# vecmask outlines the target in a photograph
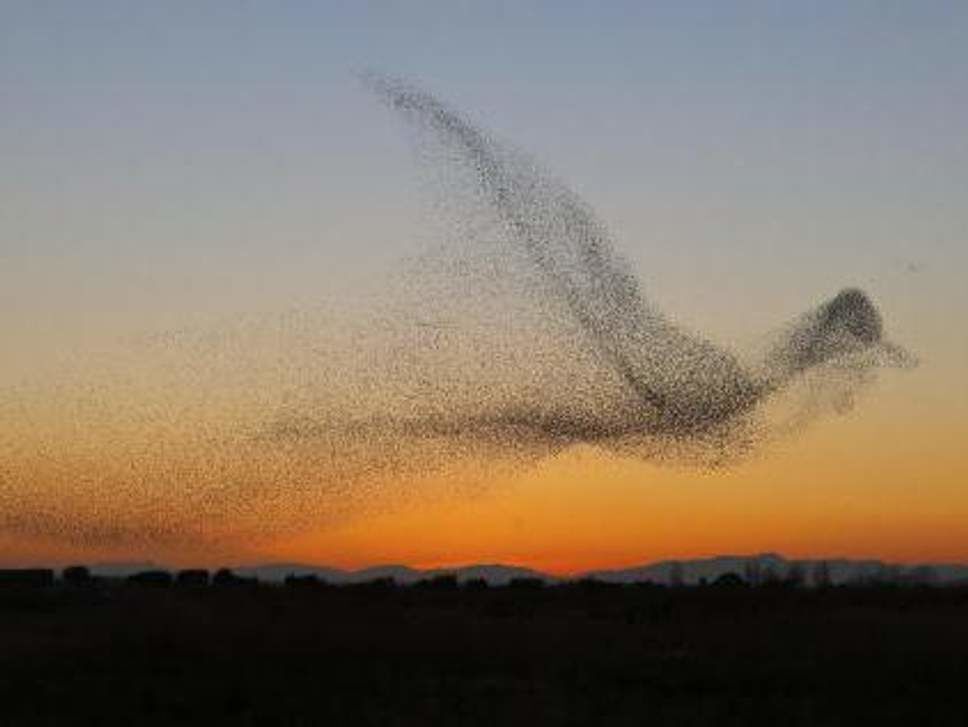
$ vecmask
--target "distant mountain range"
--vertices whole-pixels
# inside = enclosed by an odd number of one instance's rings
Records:
[[[753,555],[724,555],[692,560],[668,560],[630,568],[587,572],[584,576],[608,582],[624,583],[642,581],[668,583],[678,580],[686,584],[697,584],[704,579],[710,582],[727,573],[735,573],[747,579],[765,580],[788,577],[796,572],[809,583],[825,572],[831,583],[838,584],[873,580],[947,583],[968,582],[968,564],[932,563],[903,565],[874,560],[836,558],[824,559],[788,559],[776,553],[765,553]]]
[[[768,580],[797,574],[809,582],[825,576],[834,584],[879,580],[888,581],[930,582],[941,584],[968,583],[968,565],[943,563],[900,565],[877,560],[827,559],[793,560],[773,552],[753,555],[721,555],[703,559],[667,560],[629,568],[589,571],[564,578],[522,567],[494,564],[477,564],[450,568],[416,569],[402,565],[381,565],[358,570],[350,570],[300,563],[273,563],[237,566],[231,569],[238,575],[270,582],[281,582],[288,576],[314,576],[334,584],[360,583],[388,577],[401,584],[410,584],[440,575],[453,574],[461,582],[480,578],[493,585],[504,585],[517,578],[540,578],[550,583],[566,580],[592,579],[612,583],[644,582],[697,584],[703,581],[710,582],[727,573],[734,573],[748,580]],[[168,568],[149,562],[100,563],[90,567],[93,574],[104,576],[122,577],[141,571]]]

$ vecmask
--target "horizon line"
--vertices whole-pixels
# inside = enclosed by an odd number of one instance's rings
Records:
[[[80,565],[90,568],[147,567],[175,572],[194,568],[212,570],[223,568],[238,570],[286,567],[293,567],[331,570],[351,575],[371,570],[396,568],[421,573],[464,570],[475,568],[499,568],[524,570],[559,579],[575,578],[587,574],[642,569],[676,563],[697,563],[726,559],[733,559],[749,561],[772,558],[792,564],[801,563],[875,563],[887,566],[914,568],[921,566],[968,567],[968,560],[905,559],[897,560],[874,556],[823,555],[790,557],[781,552],[768,550],[745,553],[739,552],[716,553],[689,557],[667,557],[621,564],[569,569],[544,568],[524,562],[493,560],[412,563],[387,561],[376,561],[368,565],[345,566],[324,562],[295,559],[253,559],[247,562],[202,562],[178,559],[168,562],[152,558],[82,559],[53,559],[47,562],[29,561],[0,561],[0,568],[15,569],[42,568],[57,570]]]

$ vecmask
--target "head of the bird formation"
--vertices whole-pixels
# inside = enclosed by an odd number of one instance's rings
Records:
[[[795,324],[774,351],[769,360],[771,383],[770,389],[781,386],[797,375],[818,366],[863,361],[869,366],[887,366],[910,368],[916,364],[916,358],[901,347],[886,340],[881,315],[867,294],[856,288],[847,288],[808,313]]]

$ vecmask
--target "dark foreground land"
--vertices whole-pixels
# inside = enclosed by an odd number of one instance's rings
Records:
[[[0,725],[353,725],[657,725],[968,725],[968,588],[839,588],[603,586],[592,584],[461,589],[444,581],[432,587],[395,588],[387,584],[333,588],[308,583],[272,586],[197,587],[124,583],[34,587],[0,586]]]

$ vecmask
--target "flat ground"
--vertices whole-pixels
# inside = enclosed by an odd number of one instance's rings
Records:
[[[79,588],[0,588],[0,725],[219,725],[557,725],[855,725],[968,725],[968,589],[914,588],[691,588],[574,586],[487,589],[358,587],[147,587],[120,583]]]

